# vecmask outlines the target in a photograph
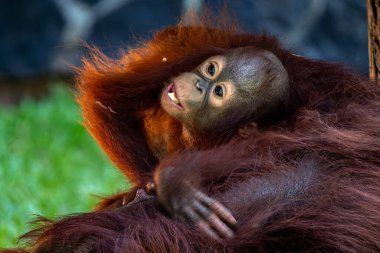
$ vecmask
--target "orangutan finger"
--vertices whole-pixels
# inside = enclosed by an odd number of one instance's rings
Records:
[[[187,206],[183,208],[183,211],[182,211],[186,219],[192,223],[194,223],[194,224],[202,220],[202,217],[197,213],[193,210],[191,206]]]
[[[229,209],[228,209],[218,201],[214,200],[210,207],[216,214],[224,220],[231,225],[236,225],[237,223],[236,219],[234,217],[230,211]]]
[[[194,209],[194,211],[201,215],[202,219],[203,219],[211,225],[222,237],[227,238],[231,238],[234,236],[234,232],[215,214],[208,208],[196,201],[193,203]]]
[[[207,220],[210,225],[224,238],[225,238],[229,239],[234,237],[234,232],[215,214],[211,214],[208,218]]]
[[[212,213],[212,212],[209,207],[204,206],[204,205],[197,201],[194,201],[193,206],[194,206],[194,210],[202,216],[202,218],[207,219],[208,219],[208,218]]]
[[[190,206],[186,206],[183,211],[186,217],[190,222],[194,223],[197,228],[211,238],[215,240],[220,241],[221,239],[220,237],[213,229],[208,223],[206,220],[202,219],[200,215],[195,212]]]
[[[195,226],[202,232],[211,238],[219,242],[221,242],[222,238],[213,230],[207,222],[203,221],[198,221],[200,222],[195,223]]]
[[[227,221],[227,223],[231,225],[235,225],[237,222],[236,220],[230,211],[225,207],[221,203],[214,199],[209,197],[203,193],[199,191],[197,191],[196,194],[197,199],[198,199],[207,206],[219,216],[226,221]]]

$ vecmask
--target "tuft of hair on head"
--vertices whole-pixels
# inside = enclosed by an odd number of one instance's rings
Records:
[[[218,11],[214,11],[207,7],[202,9],[201,13],[198,14],[195,10],[191,9],[182,15],[177,25],[179,27],[191,27],[202,28],[207,30],[212,29],[216,29],[220,30],[224,32],[233,33],[237,33],[240,31],[239,26],[239,22],[229,10],[226,4]]]

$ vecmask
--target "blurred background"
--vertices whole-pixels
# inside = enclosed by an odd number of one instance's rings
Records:
[[[344,64],[355,71],[364,75],[368,75],[367,29],[366,6],[363,0],[212,0],[18,0],[0,2],[0,248],[16,246],[16,237],[31,228],[27,223],[37,214],[52,218],[71,213],[89,211],[97,200],[96,195],[109,195],[128,188],[128,182],[110,163],[81,125],[81,116],[75,101],[75,90],[73,86],[71,66],[80,66],[80,59],[84,53],[83,42],[87,42],[98,47],[111,57],[117,57],[120,50],[132,47],[139,41],[147,39],[157,30],[176,23],[183,12],[191,8],[199,12],[206,6],[216,12],[226,3],[229,10],[237,19],[246,32],[260,32],[265,31],[277,36],[284,45],[297,54]]]

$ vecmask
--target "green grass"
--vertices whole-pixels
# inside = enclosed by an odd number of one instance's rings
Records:
[[[16,245],[17,237],[31,228],[28,224],[34,217],[34,213],[52,218],[66,214],[89,211],[97,200],[92,194],[103,195],[108,195],[127,188],[128,184],[123,176],[110,163],[95,142],[89,135],[81,124],[81,116],[73,95],[69,90],[59,86],[54,86],[49,97],[39,101],[25,99],[20,106],[13,108],[0,108],[0,247],[11,247]]]

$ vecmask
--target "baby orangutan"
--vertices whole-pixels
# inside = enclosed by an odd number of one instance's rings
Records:
[[[258,50],[248,47],[230,50],[223,54],[210,57],[192,71],[182,73],[171,79],[162,91],[161,98],[161,106],[167,114],[182,123],[184,137],[192,140],[186,143],[194,143],[193,136],[206,135],[218,138],[228,129],[241,125],[248,120],[260,120],[274,111],[287,100],[289,89],[287,73],[278,58],[268,51]],[[172,216],[194,223],[197,227],[208,235],[215,239],[229,238],[233,236],[233,231],[228,227],[235,225],[236,221],[231,212],[220,203],[204,194],[185,178],[172,177],[173,171],[178,168],[169,164],[162,165],[155,173],[154,181],[157,188],[157,194],[160,202]],[[157,157],[164,159],[168,154],[162,153],[162,149],[167,143],[154,144],[159,148],[152,147]],[[212,180],[212,177],[203,175],[196,184],[206,180]],[[178,184],[174,191],[169,185]],[[148,144],[152,143],[148,138]]]

